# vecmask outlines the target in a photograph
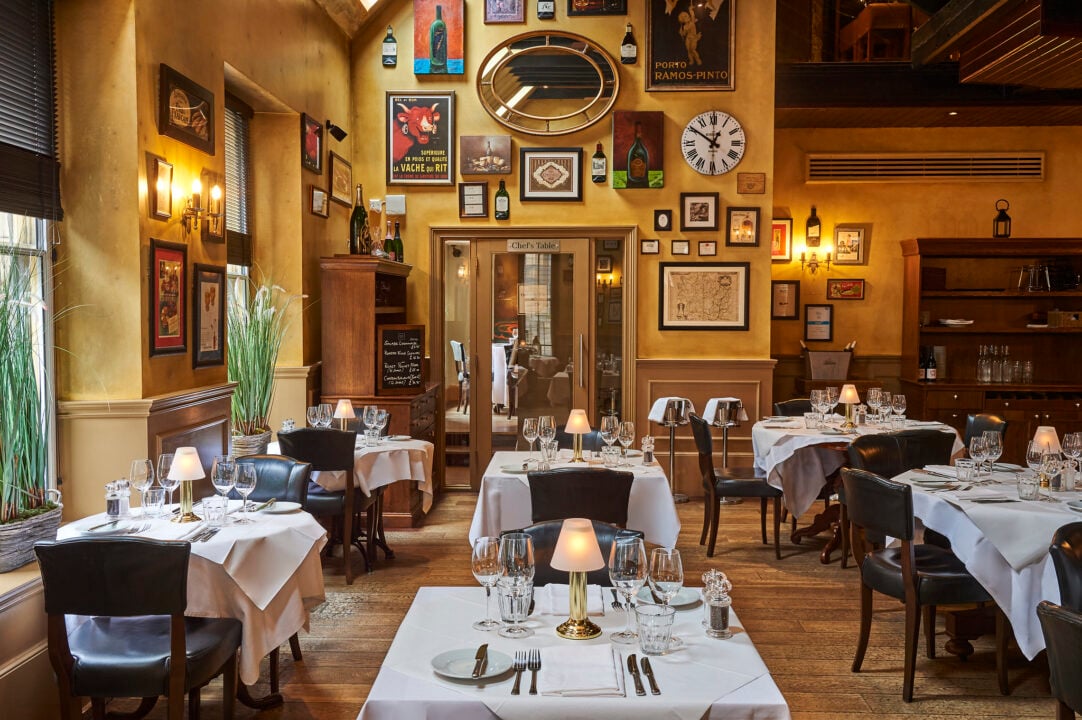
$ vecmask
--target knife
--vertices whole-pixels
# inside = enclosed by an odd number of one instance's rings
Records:
[[[87,528],[88,532],[97,530],[118,524],[120,522],[119,518],[114,520]]]
[[[475,663],[471,677],[473,678],[477,678],[481,677],[485,669],[487,663],[488,643],[480,645],[475,655]]]
[[[629,671],[634,681],[637,696],[644,696],[646,692],[643,686],[638,667],[636,663],[636,655],[633,653],[627,657],[627,663]]]
[[[661,693],[656,681],[649,658],[644,657],[641,661],[642,670],[645,673],[650,685],[651,693],[655,695],[660,695]]]
[[[266,509],[270,507],[276,503],[276,498],[271,498],[266,501],[262,503],[254,508],[253,512],[258,512]]]

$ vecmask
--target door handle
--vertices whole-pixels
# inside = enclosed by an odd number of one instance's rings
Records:
[[[585,343],[584,336],[581,332],[579,335],[579,356],[577,365],[578,371],[578,383],[580,389],[585,389],[585,366],[584,362],[585,348]]]

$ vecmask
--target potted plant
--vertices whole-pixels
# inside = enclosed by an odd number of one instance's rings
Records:
[[[10,262],[0,265],[0,572],[8,572],[33,560],[33,545],[37,540],[54,538],[60,521],[59,492],[48,488],[49,413],[39,382],[33,324],[40,321],[43,313],[42,303],[31,291],[31,272],[28,265],[13,257]]]
[[[256,284],[250,278],[234,282],[228,309],[227,334],[227,359],[228,379],[237,383],[231,400],[232,448],[234,455],[256,454],[265,452],[270,439],[268,415],[273,395],[275,366],[281,342],[288,323],[285,313],[290,304],[299,297],[266,280]]]

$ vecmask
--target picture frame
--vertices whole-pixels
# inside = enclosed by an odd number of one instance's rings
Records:
[[[158,101],[159,99],[158,128],[159,134],[175,139],[210,155],[215,155],[215,137],[214,95],[211,91],[194,82],[166,64],[160,63]]]
[[[664,113],[660,111],[635,111],[615,110],[612,115],[612,188],[617,190],[638,189],[655,189],[664,187],[664,146],[663,141]],[[632,173],[633,167],[638,169]]]
[[[766,190],[766,173],[760,172],[737,172],[737,190],[738,194],[765,194]]]
[[[386,92],[387,132],[387,157],[386,178],[389,185],[404,184],[427,185],[454,185],[455,178],[454,147],[455,109],[455,91],[446,92]]]
[[[656,209],[654,212],[654,232],[663,232],[672,231],[673,227],[673,211],[670,209]]]
[[[582,165],[583,151],[581,147],[535,148],[520,148],[519,169],[520,201],[582,201]]]
[[[512,143],[510,135],[466,135],[459,138],[460,175],[510,174],[512,170]]]
[[[717,242],[712,240],[708,241],[700,240],[702,241],[698,241],[698,255],[703,257],[716,256],[717,254]]]
[[[676,12],[672,0],[646,0],[647,29],[645,58],[646,91],[732,91],[734,87],[733,69],[734,65],[735,2],[692,3]],[[688,37],[699,38],[689,49]],[[687,11],[694,12],[694,19],[687,15]]]
[[[300,129],[301,135],[301,167],[318,175],[322,174],[323,136],[323,124],[302,112]]]
[[[690,255],[690,243],[688,240],[678,239],[671,240],[671,255]]]
[[[200,225],[201,238],[203,242],[212,242],[221,243],[225,241],[225,194],[223,176],[205,167],[201,172],[200,177],[202,188],[202,206],[205,210],[205,216]],[[213,187],[219,187],[218,199],[214,199]]]
[[[760,243],[760,207],[727,207],[726,212],[726,246],[745,247],[758,247]]]
[[[149,297],[150,356],[181,353],[187,350],[187,308],[185,295],[187,284],[187,246],[152,238],[150,242],[149,264],[150,268]]]
[[[458,184],[459,202],[459,212],[460,218],[488,218],[488,181],[476,181],[474,182],[462,182]]]
[[[173,165],[164,158],[147,152],[147,160],[148,212],[151,219],[168,220],[172,215],[172,205]]]
[[[833,312],[834,306],[830,304],[806,304],[804,308],[804,341],[809,342],[829,342],[833,340]]]
[[[627,0],[568,0],[567,5],[567,17],[598,15],[627,15]]]
[[[660,253],[660,240],[656,239],[642,239],[640,242],[640,254],[645,255],[656,255]]]
[[[596,259],[596,272],[601,273],[611,273],[613,268],[613,260],[612,256],[604,255],[599,255]]]
[[[839,225],[835,227],[834,262],[837,265],[861,265],[866,264],[867,228],[861,225]]]
[[[622,300],[623,295],[622,290],[622,286],[613,286],[609,288],[609,300]]]
[[[771,251],[771,260],[777,262],[787,262],[792,260],[792,242],[793,218],[772,218]]]
[[[352,180],[352,166],[346,159],[331,150],[328,154],[329,164],[329,193],[330,199],[347,207],[353,207],[351,193],[353,185]]]
[[[659,266],[659,330],[747,330],[749,326],[749,309],[750,289],[749,284],[750,262],[731,263],[723,262],[698,263],[662,262]]]
[[[719,194],[715,192],[708,193],[681,193],[681,231],[717,231],[719,226],[718,213]]]
[[[526,0],[484,0],[484,24],[493,24],[525,23],[525,8]]]
[[[620,248],[620,242],[621,242],[619,238],[606,238],[602,240],[603,244],[603,250],[609,250],[618,251]]]
[[[225,333],[227,329],[225,315],[226,267],[196,263],[193,268],[192,312],[194,340],[193,344],[192,363],[193,368],[223,365],[225,361]]]
[[[414,54],[413,71],[415,75],[462,75],[464,71],[464,36],[465,4],[464,0],[413,0],[413,40]],[[432,38],[439,36],[436,28],[440,22],[443,26],[442,43],[437,40],[435,52],[431,46]]]
[[[608,323],[617,324],[622,322],[622,300],[610,300],[607,306],[607,310],[606,319]]]
[[[774,280],[771,284],[771,320],[795,320],[799,319],[800,306],[799,302],[800,292],[800,281]]]
[[[327,191],[314,185],[310,185],[310,212],[318,217],[327,218],[329,215],[329,199]]]
[[[865,279],[852,279],[828,278],[826,281],[826,296],[828,300],[865,300]]]

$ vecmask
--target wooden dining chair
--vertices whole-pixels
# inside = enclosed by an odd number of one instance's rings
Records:
[[[551,560],[563,523],[563,519],[540,522],[518,530],[511,530],[500,532],[501,537],[512,532],[520,532],[528,534],[533,542],[535,571],[534,586],[538,587],[551,583],[568,584],[568,571],[553,570],[551,566]],[[603,558],[608,562],[611,546],[616,538],[625,536],[644,538],[641,531],[624,529],[615,524],[591,520]],[[607,566],[600,569],[587,572],[587,583],[607,587],[612,585]]]
[[[799,417],[803,417],[804,413],[812,412],[811,401],[807,398],[795,398],[787,400],[774,402],[773,405],[774,414],[778,416]]]
[[[532,471],[527,474],[532,504],[531,522],[538,523],[544,521],[578,517],[611,523],[626,528],[629,498],[634,477],[631,472],[595,467],[568,467],[541,471]]]
[[[1057,700],[1056,720],[1073,720],[1078,712],[1082,712],[1082,683],[1078,682],[1082,674],[1082,614],[1066,607],[1043,600],[1037,605],[1037,613],[1045,640],[1049,670],[1049,678],[1052,694]]]

